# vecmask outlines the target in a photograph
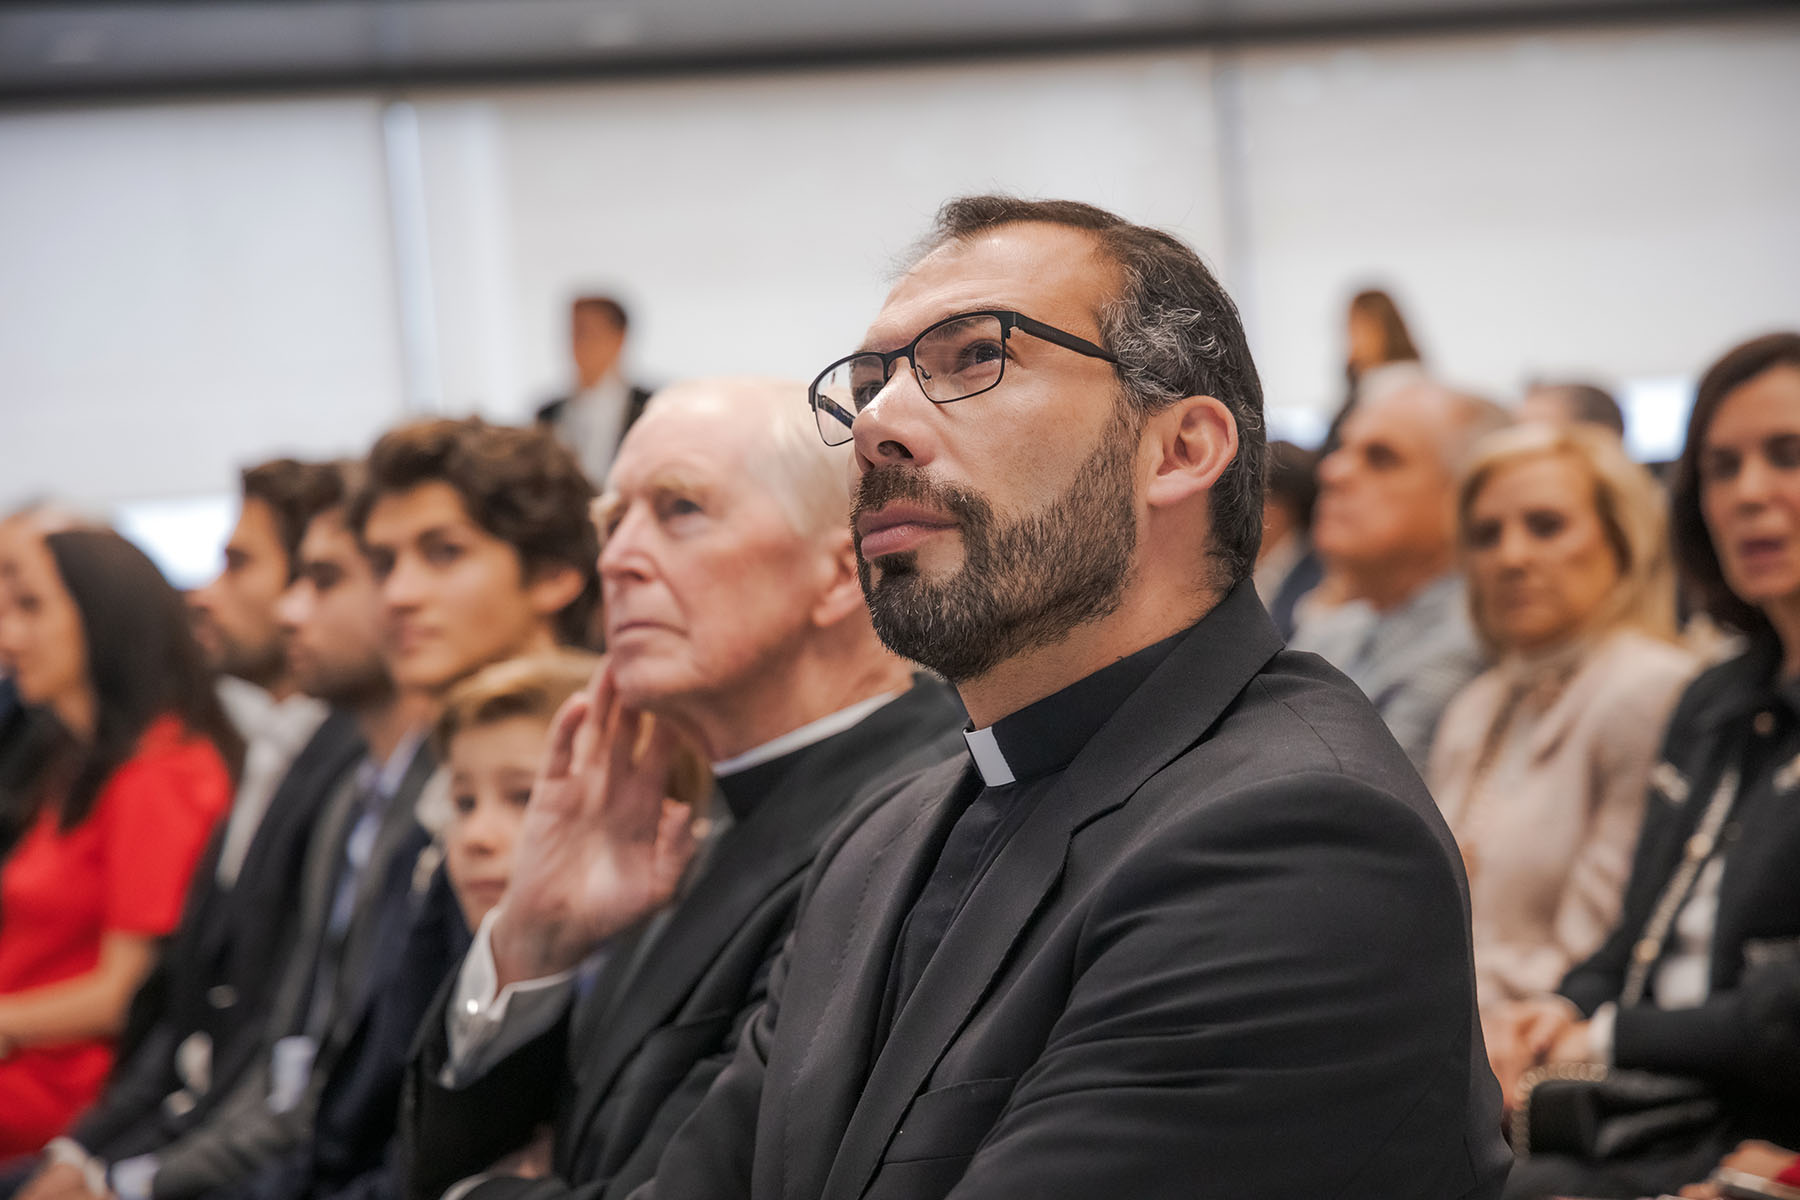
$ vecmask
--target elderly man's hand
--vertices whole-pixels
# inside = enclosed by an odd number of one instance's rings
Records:
[[[601,667],[591,690],[570,698],[554,722],[545,759],[521,825],[510,882],[492,928],[492,945],[500,986],[572,968],[603,941],[668,903],[696,847],[692,812],[665,795],[677,737],[667,726],[621,703],[608,666]]]

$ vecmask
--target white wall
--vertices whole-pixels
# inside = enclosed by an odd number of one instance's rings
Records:
[[[0,502],[43,491],[99,507],[121,499],[190,495],[235,487],[234,464],[276,448],[321,455],[359,448],[398,412],[399,365],[376,103],[358,98],[85,110],[0,117]]]
[[[484,403],[502,415],[518,415],[563,384],[567,368],[566,298],[585,287],[616,288],[635,312],[632,352],[638,372],[652,380],[737,370],[805,377],[854,343],[878,305],[895,259],[921,233],[941,200],[960,192],[998,188],[1091,200],[1175,228],[1203,247],[1219,243],[1207,55],[1187,54],[969,68],[917,68],[619,85],[422,101],[434,259],[484,281],[479,289],[439,288],[438,302],[445,331],[486,330],[514,368],[507,392],[469,355],[446,363],[446,394],[452,404]],[[466,163],[498,157],[499,196],[473,205],[448,182]],[[497,290],[508,297],[503,327],[481,323]],[[1154,128],[1179,154],[1139,133]]]
[[[1535,371],[1590,373],[1608,381],[1690,374],[1745,335],[1800,325],[1800,142],[1800,26],[1790,22],[1620,33],[1439,39],[1256,52],[1244,58],[1257,314],[1257,351],[1271,400],[1319,404],[1341,390],[1341,311],[1347,297],[1364,279],[1392,282],[1413,319],[1424,350],[1445,374],[1498,394],[1513,392]]]
[[[562,383],[566,297],[585,286],[616,287],[634,304],[634,365],[648,379],[739,369],[803,377],[853,342],[879,303],[889,267],[946,195],[988,187],[1093,200],[1190,237],[1242,299],[1272,404],[1326,407],[1338,399],[1342,301],[1366,279],[1393,283],[1446,375],[1503,394],[1533,371],[1580,371],[1616,381],[1691,374],[1738,336],[1800,323],[1800,172],[1792,126],[1800,105],[1800,20],[1768,19],[1697,26],[1281,46],[1221,56],[1195,51],[414,95],[427,260],[423,273],[444,406],[516,418]],[[234,465],[280,448],[327,454],[357,447],[400,413],[407,390],[382,107],[394,98],[369,95],[0,114],[0,502],[43,489],[95,503],[228,490]]]

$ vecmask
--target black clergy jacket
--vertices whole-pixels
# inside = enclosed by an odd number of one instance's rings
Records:
[[[437,1083],[448,1056],[445,1010],[454,980],[421,1026],[405,1106],[407,1193],[416,1200],[430,1200],[525,1142],[542,1122],[552,1125],[555,1176],[538,1182],[503,1175],[475,1187],[470,1200],[549,1200],[572,1192],[586,1199],[622,1193],[650,1176],[668,1139],[692,1111],[726,1062],[737,1037],[761,1001],[773,959],[789,932],[807,867],[855,799],[961,752],[965,714],[949,687],[920,674],[909,691],[879,708],[851,728],[743,772],[753,797],[730,791],[735,819],[710,850],[699,874],[639,962],[634,934],[619,939],[593,987],[558,1025],[461,1089]]]
[[[1500,1103],[1476,1023],[1466,887],[1458,852],[1426,789],[1366,698],[1317,656],[1287,652],[1247,582],[1193,627],[1075,754],[982,872],[884,1034],[895,942],[969,784],[970,761],[947,762],[860,810],[821,853],[802,899],[797,926],[731,1064],[669,1147],[640,1200],[773,1200],[1230,1197],[1451,1200],[1499,1195],[1511,1158],[1500,1137]]]

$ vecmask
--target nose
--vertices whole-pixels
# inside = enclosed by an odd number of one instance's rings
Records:
[[[304,620],[305,598],[302,594],[305,584],[301,581],[296,581],[288,586],[279,596],[275,608],[275,615],[279,626],[283,633],[291,636]]]
[[[645,578],[650,573],[651,565],[646,537],[649,517],[641,503],[632,503],[625,510],[611,530],[604,533],[597,565],[603,583],[614,585],[629,578]]]
[[[381,585],[381,600],[391,612],[408,612],[420,607],[425,590],[422,584],[422,572],[418,564],[416,556],[410,553],[402,553],[396,557]]]
[[[499,833],[499,818],[496,813],[497,804],[478,799],[473,810],[466,815],[459,824],[457,837],[465,854],[487,857],[497,852],[500,840]]]
[[[1531,548],[1529,538],[1517,522],[1508,522],[1502,527],[1495,548],[1495,560],[1503,568],[1519,568],[1529,560]]]
[[[1731,482],[1731,497],[1735,505],[1741,508],[1758,508],[1769,499],[1773,482],[1772,471],[1762,455],[1750,454],[1743,461],[1736,476]]]
[[[1349,455],[1342,449],[1338,449],[1325,456],[1318,466],[1318,479],[1321,486],[1328,486],[1339,484],[1346,478],[1350,468]]]
[[[909,361],[904,369],[896,368],[892,377],[875,397],[857,416],[852,428],[858,471],[865,471],[875,466],[900,464],[923,465],[934,456],[936,443],[932,431],[936,406],[923,392]]]

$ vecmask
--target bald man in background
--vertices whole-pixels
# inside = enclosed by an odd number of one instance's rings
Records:
[[[1367,399],[1344,421],[1340,445],[1321,462],[1312,541],[1343,604],[1303,618],[1292,640],[1293,648],[1317,652],[1345,673],[1371,700],[1415,766],[1423,773],[1438,719],[1449,700],[1483,669],[1483,657],[1469,622],[1462,580],[1456,569],[1455,493],[1460,470],[1480,436],[1505,424],[1505,414],[1486,401],[1431,384],[1417,384]]]

